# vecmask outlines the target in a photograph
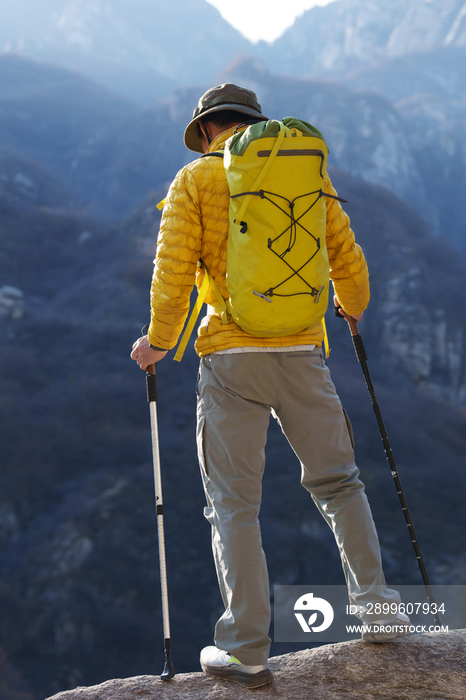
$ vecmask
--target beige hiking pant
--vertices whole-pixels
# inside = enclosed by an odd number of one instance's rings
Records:
[[[258,517],[261,503],[261,485],[265,462],[265,448],[268,423],[272,411],[301,463],[301,483],[307,489],[335,536],[348,586],[350,602],[362,606],[370,602],[399,600],[398,594],[385,586],[378,539],[370,509],[355,462],[347,421],[319,347],[312,351],[277,352],[211,355],[201,359],[198,386],[198,453],[207,503],[204,514],[211,525],[213,554],[225,611],[216,624],[214,639],[217,647],[231,653],[246,665],[264,664],[268,656],[270,616],[269,582]]]

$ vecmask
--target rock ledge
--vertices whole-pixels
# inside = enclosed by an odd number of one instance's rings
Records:
[[[466,630],[454,630],[447,634],[427,634],[402,637],[389,644],[370,644],[359,640],[324,646],[271,658],[270,665],[274,673],[274,683],[253,691],[228,681],[218,681],[202,673],[179,674],[171,682],[162,682],[158,676],[141,676],[124,679],[113,679],[94,687],[82,687],[58,693],[47,700],[215,700],[220,699],[251,700],[253,694],[263,700],[353,700],[466,700]]]

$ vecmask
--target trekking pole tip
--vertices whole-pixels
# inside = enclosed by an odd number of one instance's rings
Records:
[[[164,665],[164,669],[161,675],[161,680],[167,681],[172,679],[175,675],[175,670],[173,665],[171,661],[167,660]]]

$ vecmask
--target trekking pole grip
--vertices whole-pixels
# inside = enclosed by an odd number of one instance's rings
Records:
[[[153,402],[157,402],[157,396],[156,373],[156,364],[148,366],[146,370],[146,381],[147,395],[147,399],[149,403]]]
[[[366,361],[367,357],[364,346],[358,327],[356,319],[352,317],[340,312],[342,306],[335,306],[335,315],[340,318],[344,318],[347,322],[351,333],[353,344],[356,354],[357,358],[360,363]]]
[[[156,374],[156,363],[149,365],[146,369],[146,379],[147,395],[147,399],[149,403],[157,401]],[[146,324],[141,330],[142,335],[146,335],[150,324]]]
[[[367,360],[367,357],[363,341],[358,329],[357,322],[353,318],[349,317],[348,322],[356,355],[359,362],[364,364]]]

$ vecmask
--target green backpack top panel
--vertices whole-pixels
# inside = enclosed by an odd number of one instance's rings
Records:
[[[280,130],[280,122],[274,120],[270,120],[266,122],[262,121],[250,126],[245,130],[233,136],[229,139],[229,150],[232,155],[242,156],[250,143],[257,139],[270,137],[274,138],[277,137]],[[325,142],[323,136],[320,131],[310,124],[302,120],[297,119],[293,117],[285,117],[281,123],[291,130],[294,129],[301,131],[303,136],[314,137],[318,138]]]

